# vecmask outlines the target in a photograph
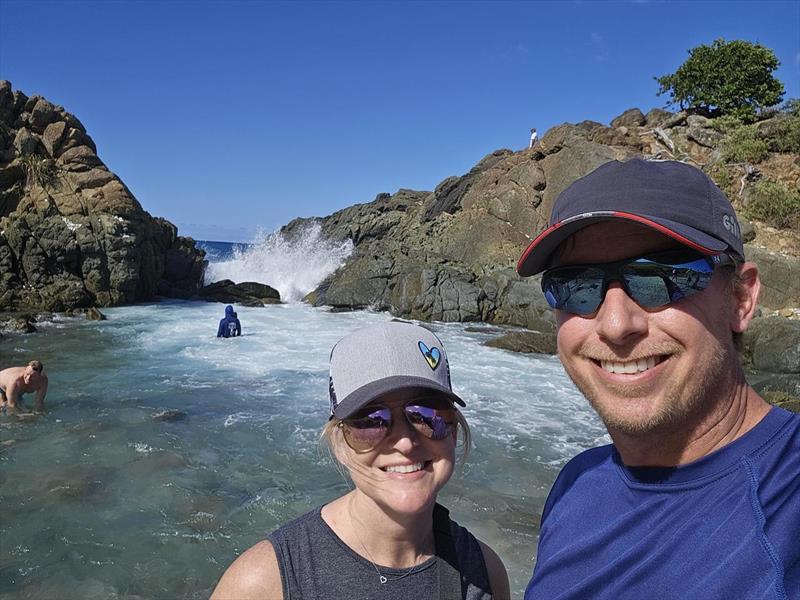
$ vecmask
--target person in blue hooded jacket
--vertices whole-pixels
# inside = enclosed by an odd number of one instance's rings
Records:
[[[221,319],[218,328],[217,337],[226,337],[224,338],[239,336],[241,335],[241,325],[236,313],[231,305],[227,305],[225,309],[225,317]]]

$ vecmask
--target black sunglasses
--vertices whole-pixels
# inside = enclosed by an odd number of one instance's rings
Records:
[[[725,254],[707,256],[693,251],[672,250],[610,263],[560,266],[545,271],[542,277],[542,289],[550,306],[576,315],[590,315],[598,309],[603,301],[610,282],[618,281],[628,296],[643,308],[658,308],[705,290],[710,283],[716,266],[735,265],[733,258]]]

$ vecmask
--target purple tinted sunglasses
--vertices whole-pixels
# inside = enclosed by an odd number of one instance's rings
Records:
[[[410,400],[402,407],[406,420],[414,430],[428,439],[441,440],[452,434],[456,424],[456,410],[451,402],[443,397],[426,397]],[[356,452],[364,452],[375,448],[390,432],[393,422],[392,409],[378,405],[371,405],[363,408],[339,423],[346,442]]]

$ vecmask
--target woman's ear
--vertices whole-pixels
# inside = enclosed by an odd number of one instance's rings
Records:
[[[745,261],[733,276],[736,280],[733,285],[733,301],[730,319],[730,327],[733,332],[740,333],[745,331],[756,312],[758,299],[761,287],[757,264]]]

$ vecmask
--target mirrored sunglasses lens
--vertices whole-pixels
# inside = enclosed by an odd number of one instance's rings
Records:
[[[668,274],[652,269],[633,273],[623,272],[625,283],[632,298],[642,307],[653,308],[667,304],[672,301],[670,291],[677,301],[684,297],[670,280]]]
[[[628,265],[623,269],[623,276],[627,287],[633,299],[643,307],[652,308],[663,306],[672,302],[676,302],[707,288],[713,274],[713,268],[704,258],[691,262],[673,265],[655,263],[642,260]]]
[[[391,425],[391,410],[384,408],[363,413],[359,413],[343,421],[343,433],[346,441],[351,448],[358,451],[367,450],[376,447],[386,435]]]
[[[404,410],[409,423],[421,434],[430,439],[437,440],[441,440],[445,438],[450,434],[455,423],[455,409],[446,401],[439,407],[420,404],[415,404],[407,405]]]
[[[542,282],[542,286],[547,300],[551,307],[574,314],[589,314],[597,310],[602,301],[604,273],[601,269],[581,267],[577,268],[571,268],[565,267],[544,274]]]

